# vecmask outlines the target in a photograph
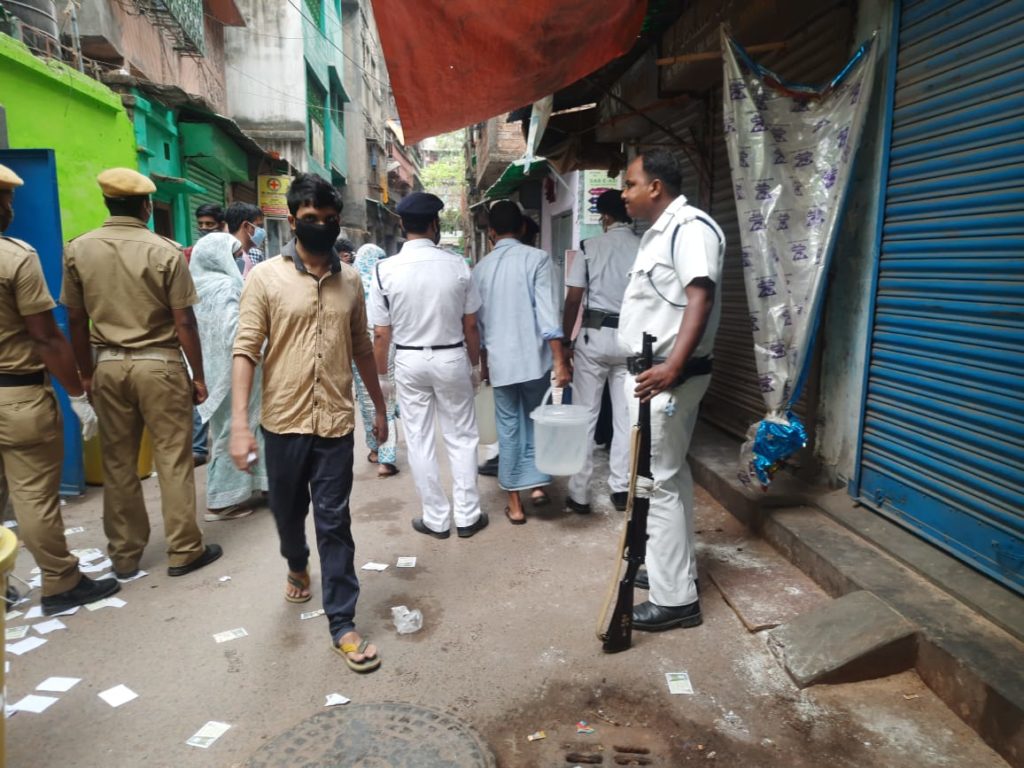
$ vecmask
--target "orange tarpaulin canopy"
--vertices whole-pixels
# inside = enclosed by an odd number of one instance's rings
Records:
[[[478,122],[528,104],[569,85],[629,51],[637,39],[647,8],[647,0],[372,0],[392,86],[406,139],[410,143]]]

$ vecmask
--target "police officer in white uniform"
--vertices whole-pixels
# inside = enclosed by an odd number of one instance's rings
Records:
[[[620,310],[619,338],[632,355],[640,354],[643,332],[655,336],[655,365],[638,376],[626,378],[634,421],[640,399],[651,402],[653,492],[650,505],[647,554],[649,601],[635,606],[633,626],[648,631],[697,626],[702,620],[696,584],[697,568],[694,541],[694,500],[692,479],[686,458],[700,402],[710,382],[711,356],[720,313],[721,275],[725,243],[721,229],[707,214],[689,205],[680,191],[682,175],[678,160],[666,151],[657,148],[636,158],[628,167],[623,198],[630,216],[654,222],[642,239]]]
[[[590,513],[589,485],[593,471],[593,440],[601,408],[604,385],[608,382],[612,405],[613,434],[609,462],[609,484],[612,502],[618,511],[625,510],[628,493],[629,433],[629,401],[625,391],[626,357],[618,342],[619,311],[640,240],[633,231],[619,190],[611,189],[599,196],[596,203],[604,233],[581,243],[581,252],[573,261],[566,279],[567,293],[563,317],[564,338],[571,339],[581,303],[584,308],[581,330],[572,347],[566,353],[572,362],[573,403],[590,408],[587,456],[582,470],[570,477],[566,505],[577,513]]]
[[[390,343],[396,344],[394,378],[412,472],[422,504],[422,516],[411,521],[415,531],[442,539],[449,538],[452,512],[459,538],[469,538],[488,525],[488,516],[481,511],[477,483],[477,451],[479,442],[474,409],[474,389],[480,384],[479,355],[480,339],[475,315],[482,303],[463,258],[439,248],[441,199],[431,194],[415,192],[403,199],[397,207],[408,240],[397,255],[378,262],[371,286],[369,315],[375,327],[374,347],[382,389],[387,390],[387,360]],[[442,487],[436,454],[435,419],[439,419],[453,477],[453,510]]]

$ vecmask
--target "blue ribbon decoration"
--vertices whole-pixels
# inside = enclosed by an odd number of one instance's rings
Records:
[[[783,466],[784,461],[806,445],[808,440],[806,429],[801,420],[790,411],[786,412],[788,424],[766,419],[760,422],[753,441],[751,466],[763,486],[768,486],[774,473]]]

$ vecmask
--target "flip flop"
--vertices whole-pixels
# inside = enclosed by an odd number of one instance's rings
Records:
[[[369,644],[368,640],[364,639],[357,645],[354,643],[332,644],[334,651],[343,657],[348,667],[353,671],[359,673],[366,673],[371,672],[379,668],[381,661],[379,653],[368,659],[361,661],[356,661],[350,658],[348,654],[353,653],[364,653]]]
[[[522,525],[526,524],[527,520],[525,516],[519,519],[514,518],[511,516],[511,512],[510,507],[506,506],[504,512],[506,517],[512,525]]]
[[[377,471],[378,478],[386,478],[399,474],[399,468],[393,464],[387,463],[380,463]]]
[[[550,502],[550,498],[542,489],[537,495],[531,494],[530,499],[534,507],[540,507],[548,505]]]
[[[370,451],[367,455],[367,461],[372,464],[377,464],[378,460],[376,456],[374,451]]]
[[[312,597],[310,590],[310,582],[307,572],[305,581],[296,577],[289,573],[287,577],[288,585],[299,591],[308,591],[307,595],[295,597],[285,593],[285,600],[292,603],[305,603],[310,601]]]

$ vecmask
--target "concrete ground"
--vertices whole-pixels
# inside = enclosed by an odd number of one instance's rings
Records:
[[[403,455],[398,477],[378,480],[358,449],[353,502],[358,566],[370,560],[391,564],[383,573],[361,571],[360,630],[380,646],[384,665],[374,675],[356,676],[331,652],[324,618],[299,621],[299,613],[319,607],[316,588],[313,602],[299,607],[283,601],[284,571],[270,514],[262,509],[246,520],[203,525],[209,541],[221,543],[227,554],[216,564],[179,580],[166,577],[156,479],[144,481],[154,532],[141,566],[151,574],[122,588],[125,606],[64,617],[68,629],[46,634],[47,644],[19,657],[8,654],[7,701],[15,703],[50,675],[81,677],[79,683],[42,714],[18,713],[6,721],[8,767],[242,766],[262,745],[324,708],[325,695],[338,692],[357,702],[402,701],[448,711],[478,729],[507,768],[565,766],[567,752],[611,753],[614,746],[646,747],[652,766],[715,763],[728,766],[845,767],[1002,766],[1006,764],[931,693],[913,672],[868,682],[796,689],[766,647],[765,632],[750,633],[703,570],[703,627],[635,636],[633,650],[605,656],[595,635],[597,616],[614,562],[621,516],[612,509],[603,488],[591,517],[562,512],[563,480],[551,490],[556,503],[515,529],[503,518],[501,494],[492,478],[480,478],[491,527],[471,539],[438,541],[413,532],[408,522],[417,512],[415,488]],[[702,565],[724,550],[742,552],[748,533],[708,495],[697,493]],[[69,537],[72,547],[103,547],[100,488],[64,506],[65,524],[86,529]],[[422,610],[425,625],[418,634],[398,636],[391,625],[390,607],[402,604]],[[232,726],[208,751],[186,746],[186,740],[210,719]],[[120,683],[139,696],[115,710],[96,695]],[[694,695],[669,695],[664,673],[688,671]],[[211,636],[240,626],[249,636],[218,645]],[[23,549],[15,572],[27,580],[34,563]],[[395,569],[396,558],[416,555],[415,569]],[[586,719],[597,732],[577,736],[575,722]],[[540,729],[548,738],[530,742],[526,736]],[[772,580],[765,580],[766,599],[771,598]]]

